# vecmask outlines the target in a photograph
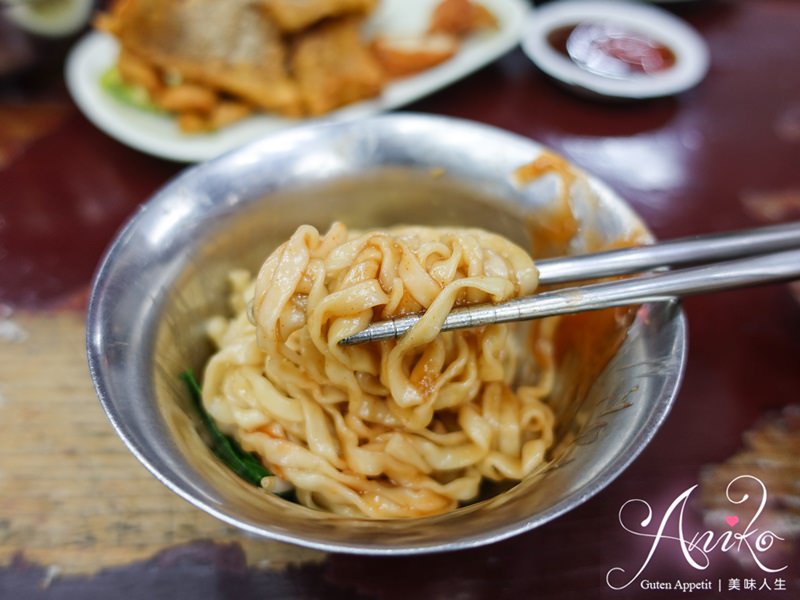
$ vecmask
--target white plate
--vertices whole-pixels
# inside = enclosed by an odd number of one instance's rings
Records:
[[[116,139],[139,150],[164,158],[188,162],[207,160],[251,140],[293,125],[299,121],[265,114],[256,115],[211,134],[185,134],[180,131],[174,118],[141,110],[118,101],[100,86],[100,76],[117,61],[118,46],[115,38],[99,32],[92,32],[80,40],[71,51],[66,64],[66,80],[68,88],[79,108],[98,127]],[[498,18],[499,30],[476,34],[465,40],[457,54],[445,63],[414,76],[391,83],[385,87],[380,97],[352,104],[323,117],[336,120],[357,118],[393,109],[412,102],[446,86],[496,59],[518,44],[528,7],[523,0],[480,0]],[[383,0],[367,25],[370,32],[391,35],[409,35],[423,32],[436,0]]]
[[[672,95],[693,87],[703,79],[709,67],[709,53],[704,40],[687,24],[670,13],[654,6],[625,2],[596,2],[589,0],[567,0],[546,5],[531,12],[527,19],[521,46],[531,60],[546,74],[579,90],[603,96],[623,98],[646,98]],[[587,21],[608,20],[642,33],[670,48],[675,53],[675,65],[661,72],[621,79],[608,77],[589,72],[550,46],[547,39],[553,30]]]

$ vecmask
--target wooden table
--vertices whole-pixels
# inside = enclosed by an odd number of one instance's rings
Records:
[[[798,532],[798,508],[772,504],[800,481],[798,417],[787,410],[800,396],[800,308],[789,286],[773,286],[691,299],[685,303],[690,327],[689,363],[681,393],[668,420],[647,449],[623,475],[581,507],[532,532],[482,549],[422,557],[372,558],[335,555],[246,538],[173,495],[142,468],[117,439],[96,400],[87,371],[83,342],[86,290],[99,256],[117,229],[153,191],[183,168],[124,147],[92,126],[71,103],[61,81],[60,48],[40,70],[0,83],[0,548],[0,598],[317,597],[599,598],[672,597],[680,593],[643,589],[644,582],[708,581],[712,589],[692,592],[691,598],[800,598],[800,555],[792,539],[761,557],[772,566],[788,566],[779,573],[767,573],[745,560],[747,548],[711,551],[706,571],[691,567],[674,542],[661,545],[639,579],[619,592],[606,584],[607,572],[621,566],[631,576],[643,563],[653,540],[632,535],[623,529],[617,515],[626,500],[640,498],[652,504],[656,522],[678,494],[703,481],[686,505],[686,531],[711,529],[718,536],[728,529],[726,523],[701,521],[706,504],[724,502],[724,484],[702,476],[705,466],[724,462],[748,445],[755,448],[722,474],[753,472],[768,481],[770,517],[758,526],[777,528],[781,516]],[[417,111],[453,115],[493,124],[543,142],[608,182],[637,209],[660,238],[739,228],[800,217],[800,4],[791,0],[760,0],[756,2],[701,2],[677,5],[674,11],[694,25],[710,45],[713,66],[700,86],[677,97],[637,103],[601,103],[575,97],[548,81],[518,49],[477,73],[408,108]],[[745,442],[741,436],[765,416],[773,420]],[[772,452],[772,462],[755,459]]]

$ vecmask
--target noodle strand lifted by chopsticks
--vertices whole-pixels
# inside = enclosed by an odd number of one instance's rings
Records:
[[[530,255],[503,237],[477,229],[409,227],[355,233],[338,222],[323,236],[312,226],[302,226],[268,258],[254,281],[244,272],[232,272],[234,318],[216,317],[208,329],[218,348],[206,367],[203,386],[204,407],[224,431],[235,436],[245,450],[257,453],[275,476],[264,478],[261,485],[272,490],[291,484],[301,504],[341,514],[379,518],[418,517],[447,511],[477,497],[481,480],[518,480],[540,467],[553,440],[553,414],[544,401],[553,384],[552,338],[557,321],[544,321],[531,327],[530,348],[521,349],[520,323],[440,333],[441,324],[454,305],[504,300],[535,291],[538,275]],[[338,342],[376,320],[425,310],[423,318],[402,339],[339,347]]]

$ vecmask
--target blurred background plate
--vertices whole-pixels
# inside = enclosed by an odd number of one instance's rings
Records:
[[[145,111],[122,103],[111,96],[100,85],[100,78],[115,62],[118,50],[116,39],[104,33],[92,32],[80,40],[71,51],[66,64],[66,79],[68,88],[79,108],[95,125],[119,141],[139,150],[159,157],[186,162],[196,162],[210,159],[251,140],[298,123],[294,120],[262,113],[215,132],[206,134],[184,134],[179,129],[175,118]],[[499,29],[490,33],[476,34],[465,40],[453,58],[438,66],[418,74],[386,85],[380,97],[355,103],[322,117],[329,120],[341,120],[366,116],[397,108],[430,94],[479,69],[517,46],[528,5],[522,0],[483,0],[483,4],[498,18]],[[423,32],[436,0],[383,0],[367,24],[370,34],[405,35]]]

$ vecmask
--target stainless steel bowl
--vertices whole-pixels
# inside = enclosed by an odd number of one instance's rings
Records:
[[[677,303],[646,304],[637,313],[624,342],[600,375],[589,382],[579,365],[561,365],[555,407],[561,418],[555,462],[548,469],[491,498],[438,517],[405,520],[370,520],[339,517],[291,504],[240,481],[216,460],[197,432],[197,418],[178,374],[190,367],[199,372],[212,349],[204,334],[205,319],[226,310],[226,273],[233,267],[257,268],[272,248],[287,238],[299,224],[310,223],[324,229],[335,218],[359,228],[411,223],[481,226],[501,233],[521,244],[530,245],[531,224],[551,212],[558,193],[556,179],[546,177],[524,186],[511,175],[516,168],[533,160],[544,149],[528,139],[482,125],[448,118],[396,113],[355,122],[299,127],[270,137],[184,172],[147,202],[114,240],[96,276],[89,306],[87,345],[91,375],[101,402],[119,436],[142,463],[166,486],[199,508],[251,534],[331,551],[373,554],[405,554],[464,548],[493,542],[542,525],[587,500],[617,477],[648,443],[668,413],[684,369],[686,334],[684,317]],[[648,236],[646,228],[630,208],[602,183],[589,177],[588,189],[572,189],[572,206],[581,223],[581,233],[565,251],[581,251],[591,239],[601,245],[630,235]]]

